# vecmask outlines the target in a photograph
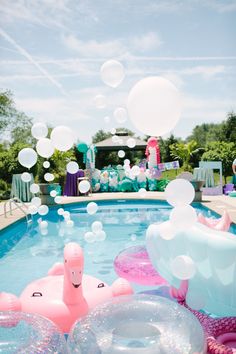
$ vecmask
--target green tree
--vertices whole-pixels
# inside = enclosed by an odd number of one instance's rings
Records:
[[[12,99],[12,95],[10,91],[3,91],[1,92],[0,93],[0,133],[2,134],[6,128],[9,123],[8,124],[8,119],[11,117],[12,111],[14,108],[14,103]]]
[[[161,161],[164,162],[170,162],[173,158],[172,154],[171,156],[171,151],[170,146],[179,142],[181,142],[181,139],[179,138],[174,137],[174,136],[172,133],[169,138],[165,139],[160,138],[159,140],[159,144],[161,156]]]
[[[17,110],[10,91],[2,91],[0,94],[0,140],[4,141],[4,137],[8,139],[12,143],[22,142],[31,144],[35,143],[35,139],[31,135],[32,118],[30,118],[24,113]]]
[[[180,142],[170,145],[171,156],[175,159],[177,159],[181,161],[182,162],[182,166],[185,171],[192,171],[191,160],[191,159],[199,150],[197,147],[197,142],[193,140],[192,140],[187,143]]]
[[[106,132],[102,130],[100,130],[92,137],[92,141],[94,144],[104,140],[111,137],[113,135],[109,132]]]
[[[236,143],[236,115],[233,111],[228,113],[226,121],[225,120],[222,124],[222,139],[223,141],[232,142]]]
[[[100,130],[92,137],[92,141],[94,144],[104,140],[113,136],[113,134],[109,132],[105,132],[104,130]],[[134,136],[135,134],[134,132],[128,129],[123,127],[118,127],[120,128],[116,128],[116,132],[119,133],[126,133],[130,136]]]
[[[20,142],[13,144],[8,148],[4,149],[0,151],[0,179],[1,179],[8,183],[11,183],[12,175],[25,172],[28,169],[24,167],[18,162],[18,154],[20,150],[26,147],[31,147],[29,146],[31,145]],[[37,169],[38,167],[36,163],[35,167],[34,165],[30,170],[34,175],[34,177],[37,173]]]
[[[222,138],[222,124],[206,123],[203,124],[195,126],[193,130],[191,135],[185,140],[189,141],[194,140],[196,141],[198,146],[204,148],[207,143],[213,141],[221,140]]]
[[[55,150],[54,154],[51,156],[49,160],[50,164],[50,173],[53,173],[55,178],[54,182],[59,182],[62,187],[63,187],[66,174],[66,167],[67,163],[73,160],[76,161],[76,157],[73,148],[65,152],[60,152],[62,151]],[[43,183],[42,175],[40,178]],[[43,173],[45,173],[45,170],[43,170]]]
[[[223,174],[225,181],[226,184],[227,182],[227,176],[230,176],[232,173],[232,164],[233,160],[236,155],[236,144],[232,142],[225,142],[221,141],[223,142],[212,142],[208,143],[206,147],[206,151],[203,153],[202,158],[203,161],[222,161],[223,170]]]

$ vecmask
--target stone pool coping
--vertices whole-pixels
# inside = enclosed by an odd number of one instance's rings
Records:
[[[143,200],[147,199],[156,200],[165,200],[165,194],[162,192],[152,192],[148,191],[145,198],[141,198],[138,193],[124,193],[120,192],[110,193],[95,193],[88,196],[68,197],[62,197],[62,201],[59,205],[63,205],[76,203],[90,201],[100,201],[104,200],[125,199],[138,199]],[[233,222],[236,223],[236,198],[231,197],[223,195],[216,196],[203,196],[201,204],[221,215],[223,214],[224,210],[227,210]],[[23,213],[15,207],[13,205],[13,215],[11,215],[8,211],[6,219],[4,216],[4,202],[0,202],[0,231],[24,217]],[[30,203],[26,203],[27,206]],[[9,207],[6,209],[9,211]]]

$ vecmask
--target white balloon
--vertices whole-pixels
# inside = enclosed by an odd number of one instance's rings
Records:
[[[112,135],[116,134],[116,128],[112,128],[110,131]]]
[[[106,101],[106,97],[103,95],[99,95],[101,94],[97,95],[96,95],[94,99],[94,101],[96,108],[101,109],[105,108],[107,104]]]
[[[58,150],[61,151],[67,151],[72,148],[72,147],[75,142],[75,137],[74,133],[69,127],[65,126],[56,126],[52,131],[50,136],[54,147]]]
[[[54,198],[54,202],[57,204],[60,204],[62,201],[62,197],[61,196],[57,196]]]
[[[32,183],[34,184],[31,184],[30,188],[30,192],[34,194],[39,193],[40,189],[38,184]]]
[[[79,191],[82,193],[87,193],[90,189],[90,185],[89,181],[86,180],[82,180],[79,184]]]
[[[158,225],[160,234],[161,237],[166,240],[170,240],[174,238],[176,233],[174,226],[168,221],[167,221]]]
[[[19,152],[18,156],[18,160],[21,165],[25,167],[30,168],[36,164],[37,160],[37,153],[31,148],[24,148]]]
[[[40,138],[37,143],[36,146],[36,150],[39,156],[46,158],[50,158],[53,155],[54,151],[54,147],[51,140],[47,138]]]
[[[95,236],[97,241],[104,241],[106,239],[106,235],[107,236],[105,231],[103,230],[99,230],[101,231],[96,232]]]
[[[145,134],[152,136],[161,136],[171,131],[175,126],[180,118],[181,110],[181,98],[179,93],[175,86],[167,79],[154,76],[145,78],[136,83],[129,93],[127,105],[129,116],[135,127]]]
[[[44,138],[46,137],[48,133],[48,129],[45,123],[39,123],[41,122],[33,124],[32,129],[31,127],[31,132],[32,136],[36,138],[37,139]]]
[[[46,215],[49,211],[49,209],[47,205],[40,205],[38,209],[38,213],[41,215]]]
[[[145,198],[147,194],[147,192],[145,188],[140,188],[138,192],[140,196],[140,197]]]
[[[130,238],[132,242],[133,241],[136,241],[137,237],[136,234],[132,234]]]
[[[181,206],[190,204],[193,201],[195,194],[194,188],[192,184],[188,181],[184,179],[175,179],[170,182],[167,186],[165,190],[165,195],[167,202],[173,206]]]
[[[54,180],[54,175],[50,173],[45,173],[44,176],[45,181],[50,182]]]
[[[54,196],[55,198],[57,194],[56,190],[52,190],[50,193],[50,196],[54,198]]]
[[[171,263],[171,270],[173,275],[177,278],[182,280],[186,280],[190,279],[195,275],[196,271],[196,266],[193,260],[189,256],[183,255],[179,255],[181,256],[177,256]]]
[[[102,230],[103,228],[103,224],[99,221],[94,221],[91,226],[91,228],[94,234],[95,233],[96,233]]]
[[[130,160],[129,159],[125,159],[124,161],[124,165],[128,165],[129,167],[130,163]]]
[[[59,208],[57,212],[59,216],[60,215],[63,215],[64,213],[64,209],[63,208]]]
[[[48,229],[47,228],[43,229],[40,228],[40,233],[43,237],[44,236],[48,234]]]
[[[123,150],[119,150],[118,152],[118,156],[121,158],[123,158],[125,156],[125,152]]]
[[[49,168],[50,166],[50,162],[48,161],[44,161],[43,164],[44,169],[45,168]]]
[[[25,172],[21,174],[21,180],[24,182],[30,182],[32,178],[31,174],[27,172]]]
[[[70,219],[70,212],[68,211],[64,211],[63,214],[64,219],[68,219],[66,220]]]
[[[102,65],[100,70],[102,81],[107,85],[111,87],[115,88],[120,85],[123,80],[125,76],[125,73],[123,65],[118,61],[114,60],[108,60]]]
[[[72,220],[67,220],[66,222],[66,226],[70,228],[74,227],[74,221]]]
[[[136,165],[131,168],[131,172],[133,175],[134,176],[138,176],[140,173],[140,167]]]
[[[92,215],[96,213],[98,209],[98,205],[94,202],[90,202],[89,204],[88,202],[86,209],[88,214],[91,215]]]
[[[38,197],[33,197],[31,200],[31,204],[37,206],[35,207],[39,207],[41,204],[41,199]]]
[[[74,161],[70,161],[67,165],[66,168],[68,173],[73,174],[77,173],[79,169],[79,167],[78,163]]]
[[[119,108],[116,108],[113,114],[113,115],[115,119],[118,123],[124,123],[127,119],[127,113],[126,109],[122,107],[117,107]]]
[[[104,122],[107,123],[111,122],[110,121],[110,117],[109,116],[105,116],[104,118]]]
[[[128,144],[126,145],[130,148],[134,148],[136,145],[136,140],[133,138],[129,138],[126,143]]]
[[[93,243],[94,242],[96,237],[94,233],[89,231],[88,233],[87,231],[84,235],[84,240],[89,243]]]
[[[28,209],[28,213],[32,215],[38,214],[37,213],[38,211],[38,207],[34,205],[29,205]]]
[[[42,229],[46,229],[48,226],[48,222],[46,221],[42,221],[39,223],[39,227]]]
[[[175,229],[181,231],[179,230],[184,230],[190,228],[196,223],[197,219],[197,215],[195,209],[189,205],[178,207],[173,208],[170,214],[170,222]]]

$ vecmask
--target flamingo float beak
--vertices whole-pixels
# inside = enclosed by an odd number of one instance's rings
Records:
[[[79,288],[81,284],[82,277],[82,273],[81,269],[75,268],[71,269],[70,270],[70,279],[72,284],[75,288]]]

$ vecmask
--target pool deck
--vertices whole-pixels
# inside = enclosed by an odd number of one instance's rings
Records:
[[[121,199],[138,199],[143,200],[147,199],[156,200],[165,200],[165,194],[162,192],[147,192],[145,197],[142,198],[138,193],[125,193],[118,192],[114,193],[95,193],[88,196],[70,197],[62,197],[62,201],[59,205],[90,201],[108,200]],[[223,195],[216,196],[202,196],[202,204],[221,215],[222,215],[225,210],[227,210],[233,222],[236,223],[236,198],[231,197]],[[13,212],[10,216],[9,209],[9,205],[7,208],[8,212],[7,214],[7,218],[5,218],[4,213],[4,201],[0,205],[0,230],[1,230],[24,217],[24,215],[22,211],[13,206]]]

